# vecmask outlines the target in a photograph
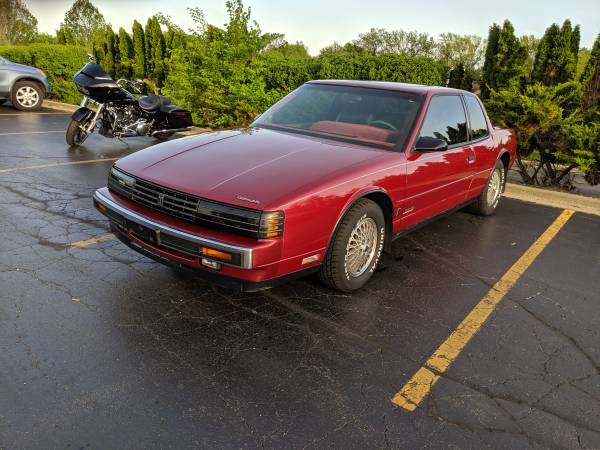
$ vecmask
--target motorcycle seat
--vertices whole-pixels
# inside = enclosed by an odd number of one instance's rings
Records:
[[[169,98],[161,95],[157,95],[151,94],[153,95],[144,96],[139,99],[139,106],[143,109],[147,111],[154,111],[159,109],[164,106],[169,105],[171,102]]]

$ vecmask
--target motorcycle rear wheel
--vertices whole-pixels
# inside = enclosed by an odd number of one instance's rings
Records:
[[[83,124],[80,122],[71,119],[66,132],[66,140],[67,144],[71,147],[77,147],[81,145],[86,139],[90,135],[81,128]]]

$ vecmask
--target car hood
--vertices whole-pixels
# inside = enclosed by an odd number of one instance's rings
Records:
[[[202,197],[232,204],[260,209],[269,209],[293,198],[295,194],[304,194],[310,187],[319,185],[350,166],[357,166],[357,170],[375,160],[385,156],[386,151],[303,135],[253,128],[202,134],[167,142],[130,155],[118,161],[115,166],[127,173],[163,186]]]
[[[32,73],[39,74],[38,70],[36,68],[29,66],[17,63],[13,63],[11,62],[8,66],[9,69],[16,70],[22,72],[27,72]]]

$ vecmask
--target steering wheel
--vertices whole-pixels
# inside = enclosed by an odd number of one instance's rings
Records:
[[[387,128],[397,132],[398,131],[397,127],[396,127],[388,122],[381,120],[375,120],[367,123],[369,124],[367,125],[372,125],[377,124],[382,125]]]

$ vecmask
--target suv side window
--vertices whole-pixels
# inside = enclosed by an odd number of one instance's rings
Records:
[[[439,95],[431,98],[427,112],[420,133],[420,137],[426,136],[445,140],[449,146],[459,144],[467,141],[467,124],[465,112],[460,95]]]
[[[464,96],[470,119],[471,139],[474,140],[488,136],[488,126],[480,103],[477,98],[471,95]]]

